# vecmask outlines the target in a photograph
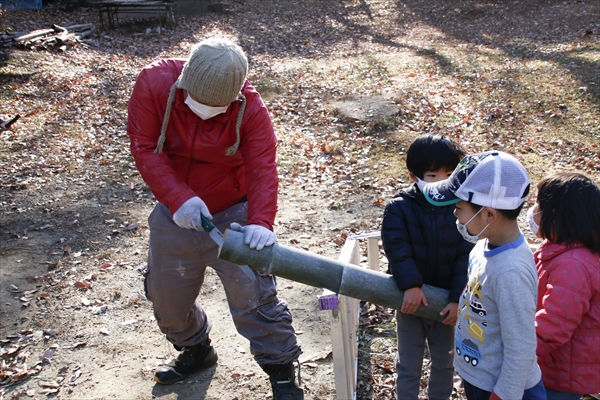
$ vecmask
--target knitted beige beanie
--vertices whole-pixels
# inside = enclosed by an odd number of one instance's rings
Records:
[[[247,98],[240,92],[247,78],[248,62],[243,50],[236,44],[226,39],[220,38],[209,38],[194,46],[177,81],[171,87],[166,107],[165,114],[155,152],[161,154],[166,137],[166,133],[176,89],[183,89],[187,91],[200,103],[213,106],[226,106],[239,99],[242,101],[236,123],[236,142],[227,150],[226,155],[233,155],[238,149],[240,142],[240,129]]]
[[[178,88],[187,90],[198,102],[213,106],[225,106],[235,101],[246,79],[248,67],[248,61],[242,49],[234,43],[226,39],[220,38],[209,38],[194,46],[180,76]]]

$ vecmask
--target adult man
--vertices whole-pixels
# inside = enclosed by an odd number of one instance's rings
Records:
[[[152,301],[157,322],[161,330],[180,353],[176,360],[156,371],[154,379],[160,384],[169,384],[182,379],[191,373],[214,365],[218,358],[209,338],[211,324],[197,300],[207,265],[214,269],[223,284],[236,330],[250,341],[250,349],[256,360],[270,378],[274,399],[303,399],[303,391],[295,385],[293,364],[301,354],[292,325],[292,317],[286,303],[277,298],[275,277],[256,274],[253,282],[236,265],[217,259],[218,248],[201,226],[201,214],[212,221],[221,231],[231,225],[244,233],[245,242],[258,250],[273,244],[276,239],[272,227],[277,209],[276,139],[268,112],[259,95],[247,80],[247,59],[241,48],[228,40],[212,37],[193,47],[188,60],[174,59],[161,60],[143,69],[138,78],[129,103],[128,133],[131,141],[131,151],[141,175],[159,202],[149,217],[150,235],[148,267],[145,283],[148,298]]]

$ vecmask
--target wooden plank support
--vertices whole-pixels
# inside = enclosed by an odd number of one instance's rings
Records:
[[[368,265],[370,269],[376,271],[380,271],[379,252],[379,244],[380,234],[376,235],[371,235],[367,237],[367,259]]]
[[[342,295],[339,295],[339,310],[330,310],[332,349],[332,355],[334,366],[334,377],[336,388],[336,397],[340,399],[355,399],[357,387],[357,376],[358,353],[357,330],[359,322],[360,300],[355,298]],[[338,261],[344,264],[350,263],[356,265],[360,264],[360,254],[358,241],[354,240],[347,240],[344,245],[340,255]]]

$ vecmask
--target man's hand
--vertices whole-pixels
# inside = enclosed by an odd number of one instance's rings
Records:
[[[244,241],[251,249],[262,250],[266,246],[270,246],[274,244],[276,240],[276,236],[273,232],[266,228],[259,225],[247,225],[242,227],[239,223],[233,222],[230,226],[232,230],[239,231],[244,233]]]
[[[186,229],[194,229],[200,231],[204,230],[201,223],[201,214],[202,214],[211,221],[213,218],[206,205],[199,197],[196,196],[189,199],[177,210],[173,216],[173,221],[180,227]]]
[[[404,294],[402,306],[400,311],[406,314],[412,314],[417,311],[417,310],[422,302],[424,306],[428,306],[426,298],[421,288],[412,288],[405,291]]]
[[[443,316],[447,314],[446,318],[442,321],[443,324],[448,325],[454,326],[456,324],[457,320],[458,303],[452,302],[451,301],[442,311],[441,309],[440,315]]]

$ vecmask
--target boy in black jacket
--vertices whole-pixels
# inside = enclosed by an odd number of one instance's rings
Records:
[[[467,152],[457,143],[442,135],[425,134],[416,138],[407,151],[406,165],[414,184],[401,192],[386,206],[381,230],[383,246],[389,262],[389,268],[400,290],[405,291],[401,310],[397,310],[397,334],[398,342],[396,391],[398,400],[418,399],[425,342],[426,340],[431,358],[431,370],[428,388],[428,396],[430,400],[450,399],[453,387],[453,356],[448,352],[454,348],[454,325],[457,319],[458,300],[467,282],[468,255],[473,246],[462,238],[456,227],[453,204],[441,207],[433,206],[425,200],[422,191],[425,184],[447,179]],[[446,318],[440,322],[412,315],[421,304],[428,306],[427,300],[421,289],[423,283],[449,290],[448,305],[440,312]]]

